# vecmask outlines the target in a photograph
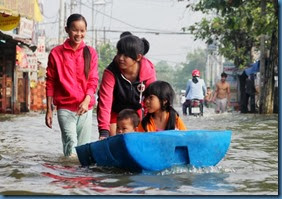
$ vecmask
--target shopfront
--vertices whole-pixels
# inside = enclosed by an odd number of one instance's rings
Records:
[[[14,106],[13,101],[14,101],[13,97],[14,91],[13,81],[15,61],[15,49],[16,45],[12,43],[6,42],[4,41],[6,40],[0,40],[0,112],[8,113],[12,113],[13,111]]]

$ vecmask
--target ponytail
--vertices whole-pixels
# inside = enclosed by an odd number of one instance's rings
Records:
[[[144,45],[144,48],[143,55],[147,54],[147,52],[148,52],[150,48],[150,44],[145,38],[141,38],[142,41]]]
[[[166,126],[165,129],[166,130],[174,130],[176,126],[176,117],[180,116],[179,115],[175,109],[171,106],[168,108],[169,116],[168,121]]]
[[[153,115],[152,113],[147,113],[145,117],[142,119],[141,124],[145,132],[148,132],[147,125],[149,122],[150,124],[150,117],[154,116]]]
[[[84,66],[84,70],[85,78],[88,79],[89,71],[90,71],[91,59],[91,54],[89,49],[86,45],[83,50]]]

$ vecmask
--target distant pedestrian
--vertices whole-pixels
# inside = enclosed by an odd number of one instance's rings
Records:
[[[181,90],[180,100],[180,104],[182,107],[185,102],[186,100],[185,94],[185,90]]]
[[[256,89],[254,83],[253,77],[251,77],[251,75],[246,79],[245,86],[246,100],[245,104],[246,108],[248,111],[249,112],[254,113],[255,111],[255,99]]]
[[[52,103],[57,107],[57,114],[59,125],[61,130],[63,147],[63,152],[65,156],[75,156],[76,152],[74,147],[90,142],[92,122],[92,110],[95,103],[95,94],[98,84],[98,59],[97,52],[91,47],[86,45],[83,40],[86,34],[87,23],[84,17],[79,14],[73,14],[68,17],[65,29],[69,37],[63,44],[56,47],[51,50],[48,61],[46,85],[47,107],[45,122],[48,127],[52,129],[53,115]]]
[[[215,112],[218,113],[222,112],[222,113],[226,111],[227,110],[227,106],[230,106],[230,86],[228,82],[226,82],[227,74],[223,72],[221,75],[221,79],[218,83],[217,81],[215,93],[213,99],[213,101],[216,103],[216,107]]]
[[[207,92],[204,99],[204,103],[207,108],[211,107],[211,106],[213,99],[213,93],[210,87],[207,87]]]

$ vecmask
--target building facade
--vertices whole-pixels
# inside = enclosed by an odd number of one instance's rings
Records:
[[[12,0],[0,0],[0,113],[16,113],[25,112],[30,110],[33,97],[31,94],[32,79],[37,79],[38,68],[39,62],[38,55],[39,47],[38,38],[41,32],[37,30],[38,24],[42,19],[41,14],[37,0]]]

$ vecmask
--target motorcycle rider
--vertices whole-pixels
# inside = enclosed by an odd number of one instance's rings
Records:
[[[203,79],[200,78],[200,71],[196,69],[192,71],[192,79],[189,79],[187,85],[185,96],[186,96],[186,101],[184,102],[182,107],[183,111],[183,115],[187,115],[187,107],[189,107],[189,115],[191,115],[191,111],[192,107],[191,106],[191,102],[193,99],[197,99],[200,100],[200,112],[202,116],[203,114],[203,110],[204,96],[205,96],[207,91],[206,86],[206,85]]]

